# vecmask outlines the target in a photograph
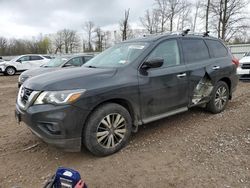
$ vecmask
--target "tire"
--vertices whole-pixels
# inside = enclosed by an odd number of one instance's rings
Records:
[[[7,67],[5,71],[6,75],[11,76],[15,75],[16,71],[17,70],[13,67]]]
[[[118,151],[124,147],[128,142],[129,138],[131,134],[132,126],[132,122],[131,117],[129,113],[123,106],[113,103],[109,103],[103,105],[99,107],[91,114],[86,123],[83,132],[83,143],[89,151],[93,154],[97,156],[105,156],[110,155]]]
[[[224,82],[223,81],[219,81],[214,88],[211,95],[211,99],[209,103],[207,104],[206,109],[212,113],[216,114],[222,112],[226,107],[228,103],[229,99],[229,89],[228,85]]]

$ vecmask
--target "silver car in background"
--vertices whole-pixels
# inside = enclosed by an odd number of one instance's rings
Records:
[[[18,83],[18,87],[19,87],[28,79],[32,77],[40,75],[46,73],[50,72],[63,68],[79,67],[81,66],[94,57],[93,55],[76,55],[72,56],[68,55],[69,56],[62,56],[52,59],[47,63],[38,68],[33,69],[25,71],[19,76]]]

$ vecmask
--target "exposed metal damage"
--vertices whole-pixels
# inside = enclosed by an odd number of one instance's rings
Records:
[[[203,102],[204,99],[210,96],[210,95],[212,91],[214,86],[212,84],[211,80],[208,75],[205,75],[199,82],[197,85],[194,90],[194,94],[192,100],[192,102],[194,105],[199,103]]]

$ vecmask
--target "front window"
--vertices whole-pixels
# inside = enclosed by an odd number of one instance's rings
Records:
[[[43,67],[58,67],[65,63],[68,59],[67,58],[59,57],[51,60],[47,63],[42,66]]]
[[[90,60],[83,66],[87,67],[91,67],[110,68],[115,68],[124,66],[129,64],[135,60],[146,48],[148,45],[148,43],[142,42],[139,42],[135,43],[121,43],[114,46],[100,54],[94,58]]]

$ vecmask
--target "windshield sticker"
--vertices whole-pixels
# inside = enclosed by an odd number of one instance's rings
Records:
[[[125,64],[129,62],[125,60],[121,60],[117,63],[121,64]]]
[[[129,49],[140,49],[140,50],[144,49],[145,46],[141,45],[133,45],[129,46]]]

